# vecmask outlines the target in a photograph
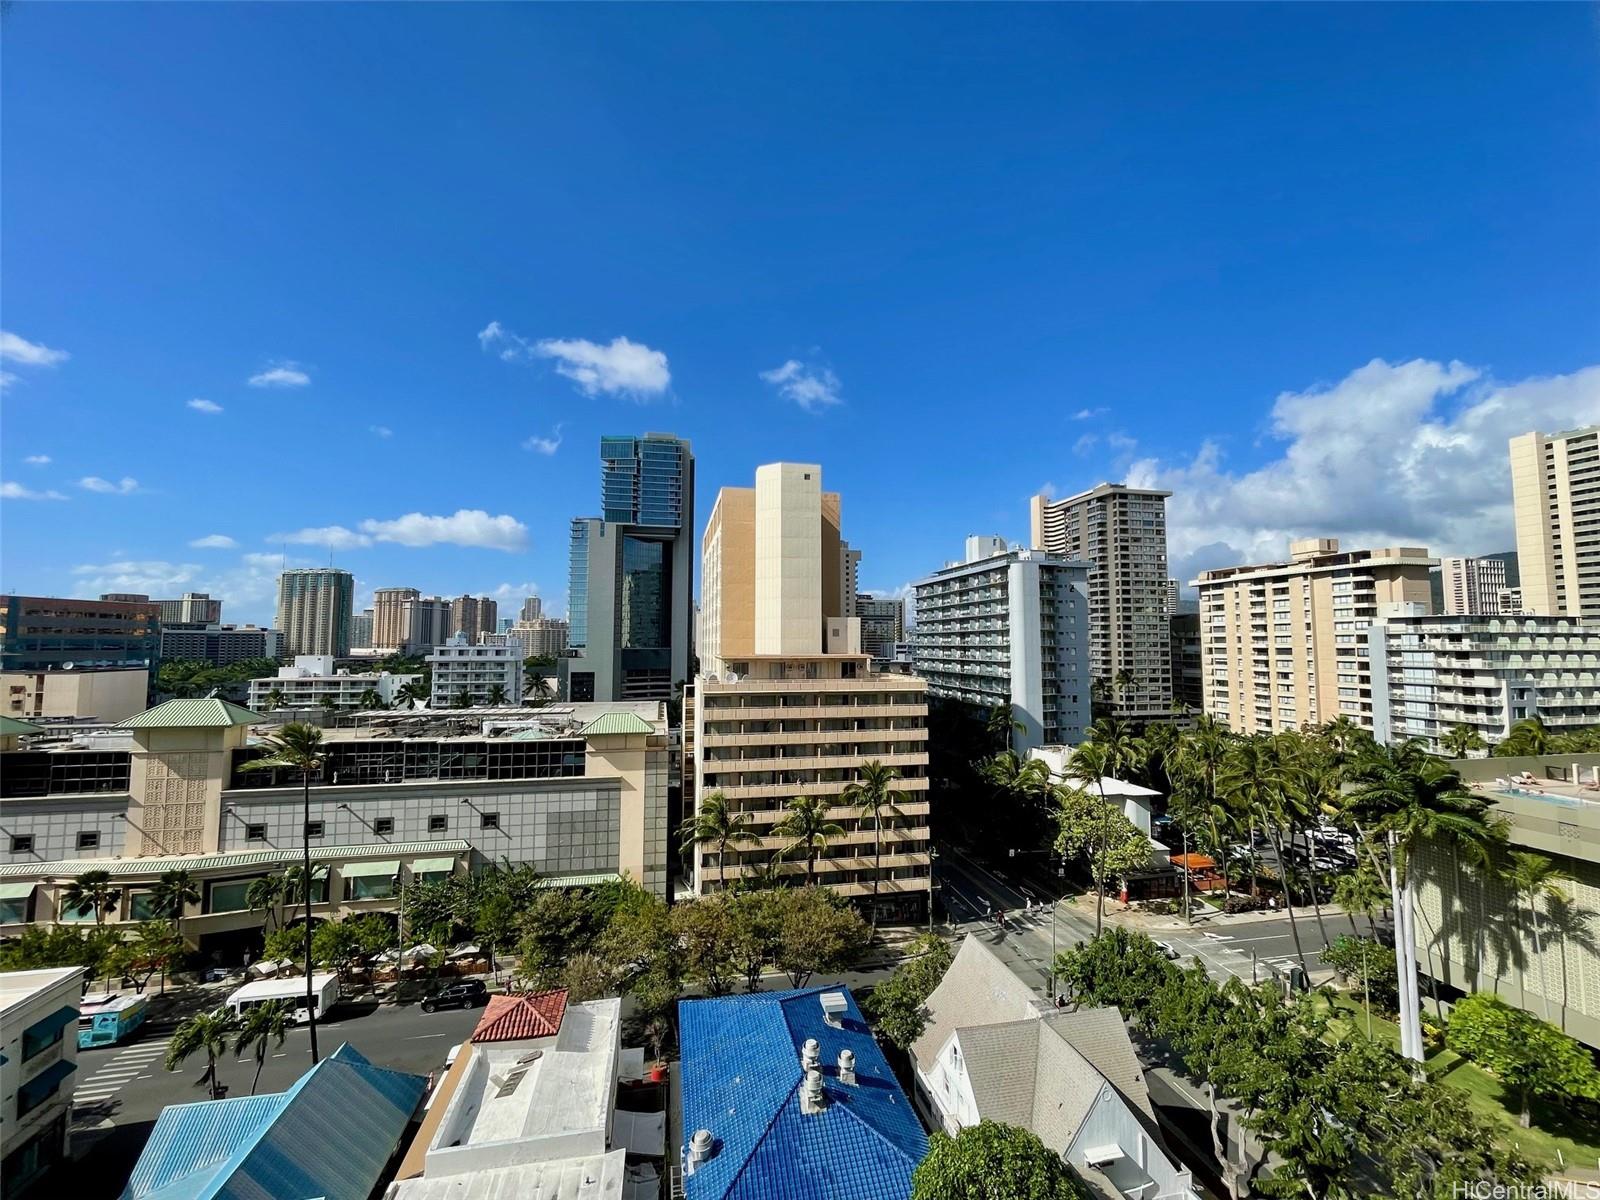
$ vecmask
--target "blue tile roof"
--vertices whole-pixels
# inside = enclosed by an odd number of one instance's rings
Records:
[[[909,1194],[911,1173],[928,1149],[925,1133],[847,988],[838,985],[679,1003],[684,1138],[703,1128],[714,1136],[714,1154],[684,1181],[685,1200],[903,1200]],[[808,1038],[817,1039],[827,1104],[821,1114],[800,1113],[801,1047]],[[843,991],[848,1005],[838,1028],[825,1023],[818,996]],[[857,1086],[842,1085],[837,1078],[837,1058],[842,1049],[851,1049],[856,1061]]]
[[[267,1196],[285,1200],[324,1197],[328,1200],[368,1200],[426,1088],[425,1078],[373,1066],[347,1043],[306,1073],[289,1090],[278,1094],[169,1106],[162,1111],[121,1200],[242,1200]]]

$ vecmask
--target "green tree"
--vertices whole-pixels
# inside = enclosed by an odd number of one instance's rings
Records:
[[[1309,969],[1299,934],[1293,901],[1291,867],[1283,848],[1282,828],[1290,821],[1285,795],[1286,779],[1270,738],[1256,736],[1236,742],[1225,766],[1220,785],[1246,810],[1257,815],[1273,845],[1297,958],[1303,971],[1309,976]]]
[[[1441,747],[1448,756],[1454,759],[1465,759],[1471,751],[1485,749],[1486,744],[1480,733],[1472,727],[1464,724],[1457,724],[1440,738]]]
[[[826,850],[832,839],[843,836],[844,830],[840,825],[828,819],[826,798],[802,796],[788,800],[785,816],[772,827],[773,835],[789,839],[791,844],[785,850],[786,855],[803,855],[806,863],[806,882],[808,887],[815,882],[815,865],[817,857]]]
[[[1016,718],[1014,708],[1009,704],[997,704],[990,709],[985,718],[985,735],[988,741],[999,750],[1007,750],[1013,745],[1013,734],[1025,733],[1026,725]]]
[[[369,711],[385,707],[376,688],[368,686],[358,696],[358,708],[365,711]]]
[[[1148,1030],[1154,1029],[1163,990],[1180,972],[1147,935],[1117,925],[1081,945],[1059,952],[1053,965],[1054,975],[1064,991],[1080,1006],[1112,1006],[1120,1008],[1125,1018]]]
[[[109,872],[103,869],[93,869],[78,875],[62,889],[62,900],[66,909],[81,918],[93,913],[97,926],[103,926],[105,915],[120,907],[122,890],[112,884]]]
[[[892,825],[904,816],[893,800],[892,782],[900,775],[896,768],[871,759],[858,767],[858,780],[849,784],[842,792],[841,801],[857,809],[862,821],[870,822],[874,835],[874,869],[871,914],[871,926],[876,928],[883,842],[882,833],[886,824]]]
[[[362,941],[352,920],[336,921],[329,920],[318,925],[314,932],[312,942],[312,953],[315,964],[333,968],[340,980],[342,987],[351,969],[363,957]]]
[[[1377,1003],[1381,1010],[1393,1012],[1398,1003],[1397,957],[1394,950],[1372,939],[1340,935],[1321,953],[1322,962],[1347,975],[1360,980],[1364,997]]]
[[[486,697],[488,705],[495,706],[500,706],[507,703],[508,693],[504,685],[497,683],[488,687]]]
[[[589,951],[582,951],[572,956],[564,966],[561,976],[561,986],[567,990],[569,1003],[580,1003],[615,994],[615,979],[610,967],[600,955]]]
[[[672,927],[682,947],[687,975],[703,982],[708,996],[724,996],[730,991],[736,969],[734,924],[727,895],[717,894],[674,906],[671,910]]]
[[[324,695],[318,703],[323,712],[325,717],[330,718],[339,710],[339,706],[336,700],[332,696]]]
[[[281,688],[274,686],[267,693],[265,699],[265,707],[270,711],[280,710],[285,706],[286,698]]]
[[[1060,1153],[1046,1146],[1033,1132],[1019,1127],[985,1120],[960,1130],[954,1138],[939,1130],[930,1137],[928,1152],[912,1173],[910,1200],[1090,1200],[1090,1194]]]
[[[201,895],[199,886],[188,871],[183,869],[172,869],[162,873],[152,888],[151,895],[154,908],[158,914],[173,921],[177,933],[181,938],[186,908],[200,903]]]
[[[1153,844],[1121,811],[1078,788],[1065,787],[1054,790],[1057,830],[1054,852],[1064,858],[1086,860],[1095,887],[1103,891],[1108,881],[1148,867],[1154,856]]]
[[[431,693],[428,687],[419,679],[410,679],[401,685],[396,692],[396,706],[404,705],[409,707],[419,703],[425,704],[430,700]]]
[[[730,910],[734,925],[734,957],[745,979],[747,991],[754,992],[759,989],[762,975],[767,964],[776,962],[780,951],[784,916],[788,892],[780,888],[734,892],[730,900]]]
[[[1104,882],[1108,873],[1107,855],[1112,827],[1112,808],[1105,798],[1103,778],[1116,770],[1115,759],[1128,748],[1125,740],[1109,744],[1103,740],[1090,740],[1077,747],[1068,761],[1064,773],[1067,779],[1082,786],[1095,788],[1100,802],[1098,827],[1091,859],[1091,875],[1096,885],[1096,935],[1103,929],[1104,902]],[[1119,739],[1124,738],[1114,718],[1101,718],[1105,729]],[[1062,807],[1064,816],[1068,807],[1064,802]],[[1068,827],[1064,822],[1061,828],[1065,833]]]
[[[592,902],[576,889],[549,888],[540,890],[524,911],[521,922],[521,935],[517,944],[518,962],[517,975],[538,989],[558,986],[566,961],[574,954],[589,948],[603,927],[603,920],[596,914]]]
[[[468,689],[462,687],[452,698],[451,707],[455,709],[467,709],[472,707],[473,703],[472,697]]]
[[[686,855],[694,855],[700,846],[716,845],[718,854],[718,890],[726,890],[726,868],[729,847],[757,843],[759,839],[747,814],[734,808],[721,791],[712,791],[703,798],[695,814],[685,819],[680,828],[680,851]]]
[[[925,1003],[953,962],[953,954],[947,942],[935,935],[920,936],[907,947],[907,956],[889,979],[875,986],[863,1001],[862,1008],[877,1034],[903,1051],[907,1051],[925,1030],[927,1015]]]
[[[269,1045],[281,1046],[286,1039],[292,1010],[287,1001],[273,1000],[250,1007],[238,1022],[234,1043],[234,1054],[241,1057],[251,1050],[255,1059],[255,1072],[252,1080],[251,1095],[256,1093]]]
[[[1181,735],[1176,758],[1176,774],[1178,781],[1186,784],[1193,796],[1189,814],[1196,819],[1195,830],[1206,833],[1205,844],[1222,871],[1225,898],[1231,890],[1227,849],[1232,813],[1219,797],[1217,781],[1226,763],[1231,737],[1226,729],[1213,715],[1203,713],[1195,719],[1194,727]]]
[[[1388,891],[1383,881],[1369,862],[1359,862],[1355,870],[1342,875],[1334,881],[1333,901],[1346,911],[1353,932],[1358,933],[1355,920],[1357,913],[1367,918],[1372,938],[1377,940],[1376,914],[1387,905]]]
[[[107,970],[132,981],[136,991],[143,993],[151,976],[159,972],[165,976],[182,955],[183,943],[171,921],[151,920],[139,923],[132,939],[116,942]]]
[[[290,722],[281,727],[277,733],[263,740],[267,755],[243,765],[242,771],[290,769],[299,773],[303,790],[302,863],[301,867],[304,897],[303,959],[306,982],[306,1003],[311,1060],[314,1066],[318,1060],[318,1042],[313,981],[313,938],[312,897],[314,881],[310,852],[310,786],[313,775],[320,774],[325,761],[322,729],[302,722]]]
[[[1549,752],[1551,735],[1541,718],[1534,716],[1518,720],[1512,725],[1507,737],[1493,748],[1491,755],[1498,757],[1538,756]]]
[[[1510,1005],[1491,992],[1470,994],[1455,1004],[1447,1030],[1447,1046],[1492,1072],[1517,1104],[1522,1128],[1531,1127],[1531,1100],[1536,1097],[1562,1102],[1578,1099],[1600,1100],[1600,1074],[1590,1053],[1576,1041],[1547,1022]]]
[[[275,873],[253,879],[246,889],[246,904],[250,910],[262,912],[265,931],[271,933],[279,921],[279,906],[283,903],[286,892],[286,880],[284,875]]]
[[[793,987],[803,988],[814,972],[833,974],[847,970],[860,960],[871,940],[871,930],[849,903],[823,887],[808,886],[800,889],[786,889],[780,893],[785,911],[780,931],[776,965],[789,976]]]
[[[1543,954],[1540,903],[1551,897],[1564,897],[1562,883],[1571,879],[1570,873],[1556,866],[1551,859],[1533,852],[1510,851],[1502,876],[1517,898],[1526,900],[1531,918],[1534,953],[1540,964],[1543,1016],[1547,1022],[1550,1016],[1549,977]],[[1524,1004],[1526,1002],[1525,965],[1519,964],[1519,976],[1523,977],[1522,988]]]
[[[208,1083],[212,1100],[222,1098],[223,1090],[217,1072],[217,1058],[227,1051],[229,1041],[237,1030],[237,1019],[224,1007],[212,1011],[198,1013],[187,1018],[179,1024],[169,1041],[164,1063],[166,1071],[174,1071],[193,1054],[204,1050],[207,1060],[207,1069],[202,1081]]]
[[[524,696],[536,706],[542,704],[550,698],[552,688],[548,672],[554,665],[553,660],[532,656],[524,660]]]

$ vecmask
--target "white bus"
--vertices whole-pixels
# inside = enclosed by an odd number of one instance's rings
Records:
[[[241,1015],[251,1007],[271,1001],[285,1001],[294,1006],[294,1020],[296,1024],[306,1022],[306,981],[304,977],[261,980],[244,985],[227,998],[226,1007],[236,1015]],[[338,974],[318,974],[312,976],[313,1005],[316,1016],[320,1019],[339,1001],[341,994]]]

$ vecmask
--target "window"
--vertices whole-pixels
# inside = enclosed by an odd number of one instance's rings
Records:
[[[499,829],[499,812],[480,814],[480,828],[488,830]]]
[[[428,831],[431,833],[442,833],[447,831],[448,827],[448,821],[446,816],[441,814],[429,815],[428,822]]]
[[[392,835],[394,831],[394,821],[392,817],[379,817],[374,819],[373,827],[375,835],[384,836]]]
[[[85,850],[98,849],[100,842],[100,835],[98,830],[79,831],[77,835],[76,844],[78,850]]]
[[[11,839],[11,852],[15,854],[33,853],[34,835],[13,835]]]
[[[266,835],[266,824],[254,823],[246,825],[246,841],[265,841]]]
[[[153,893],[148,891],[135,891],[130,893],[129,900],[129,911],[130,919],[137,921],[142,921],[166,917],[165,913],[156,911],[156,899]]]
[[[209,886],[206,911],[212,913],[242,911],[249,907],[246,896],[251,880],[236,880],[214,883]]]
[[[311,821],[306,823],[305,828],[305,836],[308,838],[320,838],[324,836],[324,832],[325,826],[323,821]]]

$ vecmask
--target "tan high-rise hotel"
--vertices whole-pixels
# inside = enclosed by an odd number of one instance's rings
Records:
[[[876,672],[860,645],[860,618],[847,616],[838,494],[822,492],[820,466],[779,462],[758,468],[755,487],[721,489],[702,541],[702,594],[699,641],[701,671],[685,701],[685,750],[694,804],[716,791],[751,819],[760,840],[729,849],[727,864],[719,864],[716,846],[700,846],[693,872],[697,892],[716,891],[725,868],[728,881],[776,866],[785,876],[805,873],[804,855],[783,855],[792,841],[773,832],[792,798],[817,796],[828,800],[828,819],[845,828],[816,861],[817,881],[861,900],[873,893],[875,831],[840,797],[864,761],[875,760],[898,769],[893,788],[901,817],[883,832],[882,870],[877,889],[882,912],[916,919],[924,912],[929,888],[926,684],[914,677]]]
[[[1600,426],[1589,427],[1550,435],[1533,432],[1510,439],[1510,451],[1515,527],[1521,583],[1521,609],[1527,613],[1600,619]]]

